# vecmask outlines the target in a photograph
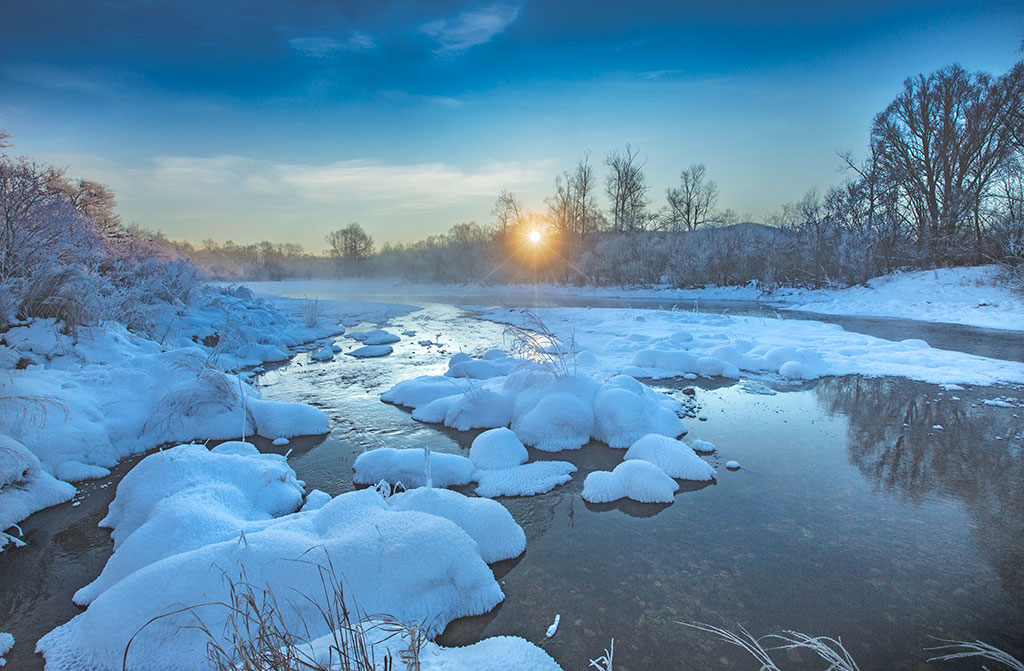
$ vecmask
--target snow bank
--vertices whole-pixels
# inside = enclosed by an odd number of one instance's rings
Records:
[[[581,497],[590,503],[607,503],[623,498],[628,498],[643,503],[673,503],[674,493],[679,489],[679,485],[659,468],[648,461],[631,460],[622,462],[612,471],[594,471],[586,477]]]
[[[432,486],[443,487],[468,484],[472,481],[475,469],[470,459],[458,455],[436,452],[432,452],[428,449],[411,449],[379,448],[360,454],[353,463],[354,474],[353,481],[358,484],[375,484],[383,480],[393,484],[401,483],[407,487],[419,487],[426,484],[428,467]]]
[[[308,631],[311,639],[330,633],[316,606],[323,604],[322,570],[331,570],[344,587],[345,604],[352,612],[386,613],[403,622],[424,623],[427,635],[437,634],[454,618],[487,612],[504,598],[481,553],[495,559],[518,555],[525,543],[521,530],[498,503],[441,491],[413,491],[385,500],[374,488],[328,498],[312,494],[300,511],[301,485],[282,458],[259,454],[250,444],[230,443],[211,450],[190,444],[148,456],[123,480],[104,524],[114,528],[115,551],[99,579],[79,593],[88,609],[38,642],[49,671],[120,670],[125,646],[137,631],[128,656],[129,668],[172,670],[202,669],[207,637],[193,626],[198,615],[213,633],[223,632],[228,610],[218,604],[159,618],[189,605],[229,602],[229,578],[268,588],[276,595],[280,612],[293,631]]]
[[[783,289],[773,295],[772,300],[785,302],[788,309],[830,314],[878,316],[970,325],[995,329],[1024,330],[1024,299],[999,278],[1002,269],[995,265],[951,268],[893,274],[872,279],[866,285],[837,290],[807,290]]]
[[[59,481],[53,476],[42,470],[39,460],[27,447],[9,435],[0,433],[0,549],[11,540],[2,532],[38,510],[70,500],[76,492],[76,488],[68,483]]]
[[[413,408],[412,418],[429,423],[440,423],[458,429],[509,427],[523,444],[550,452],[579,448],[594,438],[616,447],[625,448],[647,433],[659,433],[673,438],[686,432],[678,414],[684,410],[681,403],[627,376],[616,376],[604,383],[586,374],[560,375],[535,364],[519,361],[509,374],[479,378],[464,377],[465,382],[442,376],[424,376],[400,382],[382,395],[382,400]],[[453,366],[463,366],[473,361],[486,362],[491,360],[472,360],[465,354],[453,356]],[[471,369],[463,367],[461,373],[468,376]]]
[[[1024,363],[991,359],[930,347],[921,340],[890,341],[844,330],[838,325],[802,320],[789,320],[680,311],[643,310],[643,320],[634,320],[635,310],[607,308],[541,308],[529,311],[490,308],[477,310],[481,317],[495,322],[526,326],[537,316],[561,339],[572,338],[577,348],[600,353],[596,364],[587,369],[596,376],[621,374],[652,379],[699,376],[735,378],[739,375],[797,381],[840,375],[897,376],[938,384],[981,384],[1024,383]]]
[[[456,524],[478,544],[480,555],[488,564],[518,556],[526,550],[526,539],[523,530],[502,505],[487,498],[471,498],[450,490],[431,488],[419,488],[391,495],[387,501],[392,510],[413,510],[445,518]]]
[[[652,463],[672,478],[697,481],[709,481],[715,479],[716,470],[699,457],[693,449],[680,441],[656,434],[650,434],[641,438],[631,445],[624,456],[624,460],[640,460]]]
[[[409,306],[333,301],[319,302],[317,319],[308,320],[309,301],[264,300],[242,286],[202,290],[186,305],[159,304],[152,307],[151,322],[145,333],[136,333],[115,322],[95,327],[80,327],[71,336],[53,319],[38,319],[14,326],[0,336],[0,395],[5,399],[0,418],[0,435],[5,440],[0,459],[0,531],[39,509],[70,498],[75,489],[54,479],[74,481],[105,476],[120,459],[166,444],[209,439],[233,439],[258,433],[272,440],[328,432],[328,419],[321,410],[302,404],[262,401],[256,391],[231,372],[243,367],[288,359],[290,348],[345,332],[338,322],[359,315],[362,319],[385,318],[417,309]]]

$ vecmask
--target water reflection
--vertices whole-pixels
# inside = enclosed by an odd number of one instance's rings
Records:
[[[899,379],[868,379],[851,377],[823,379],[814,391],[828,412],[849,416],[848,458],[877,488],[917,503],[933,498],[951,498],[962,502],[975,523],[974,536],[1015,601],[1024,606],[1024,459],[1024,424],[1016,410],[985,405],[982,401],[1003,392],[988,388],[943,393],[932,386]]]

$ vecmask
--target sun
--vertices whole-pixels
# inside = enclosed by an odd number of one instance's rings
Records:
[[[535,230],[528,233],[528,237],[529,241],[535,244],[539,243],[541,239],[541,233]]]

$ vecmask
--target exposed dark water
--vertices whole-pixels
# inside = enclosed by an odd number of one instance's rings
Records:
[[[582,669],[615,638],[616,669],[756,669],[756,664],[742,652],[677,623],[699,621],[730,628],[740,623],[756,634],[785,629],[840,636],[863,669],[923,669],[933,637],[986,640],[1024,658],[1024,410],[986,406],[980,401],[998,396],[1024,397],[1024,389],[974,388],[953,392],[901,379],[852,377],[781,387],[763,383],[709,384],[695,391],[705,421],[689,418],[690,437],[713,441],[719,450],[707,459],[720,470],[716,484],[683,487],[672,505],[586,504],[579,496],[586,473],[618,464],[623,452],[593,442],[581,450],[553,455],[531,451],[531,459],[566,459],[580,467],[572,481],[540,497],[500,499],[527,531],[527,550],[522,557],[493,566],[507,599],[489,614],[452,622],[439,641],[452,646],[499,634],[519,634],[543,646],[567,669]],[[380,402],[378,394],[403,378],[443,371],[453,350],[478,354],[501,342],[501,326],[465,318],[455,307],[434,306],[396,320],[397,330],[412,329],[423,335],[403,339],[386,359],[313,362],[303,355],[261,377],[265,398],[314,402],[331,415],[333,432],[326,438],[296,440],[283,449],[260,443],[263,450],[292,450],[289,461],[307,485],[336,494],[353,489],[351,463],[357,454],[379,446],[420,447],[465,454],[477,431],[462,433],[413,421],[407,411]],[[42,661],[31,654],[35,638],[77,613],[70,594],[97,575],[111,548],[106,530],[95,529],[114,491],[96,483],[79,507],[58,506],[32,517],[25,525],[30,546],[0,554],[0,631],[13,631],[19,643],[8,658],[12,669],[41,669]],[[562,616],[557,636],[542,636],[556,613]],[[442,349],[414,344],[440,332]],[[663,380],[658,388],[679,395],[682,388]],[[733,473],[722,468],[732,458],[744,467]],[[977,664],[944,664],[934,668],[981,668]],[[108,480],[115,481],[128,469],[126,463]],[[785,653],[778,654],[784,667],[793,665]]]

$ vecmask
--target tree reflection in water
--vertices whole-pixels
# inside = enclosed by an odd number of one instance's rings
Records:
[[[988,557],[1007,592],[1018,606],[1024,607],[1024,424],[1018,410],[984,405],[981,400],[1003,395],[1021,396],[1020,390],[982,388],[942,393],[934,386],[902,379],[845,377],[823,379],[815,389],[818,399],[830,414],[841,413],[849,418],[849,459],[876,487],[916,503],[936,496],[961,501],[976,526],[974,532],[979,547]]]

